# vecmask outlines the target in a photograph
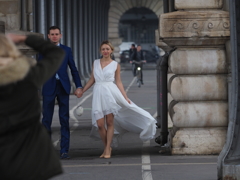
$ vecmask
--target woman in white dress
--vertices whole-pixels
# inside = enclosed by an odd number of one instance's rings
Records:
[[[92,106],[92,124],[98,132],[105,146],[104,151],[100,158],[111,158],[111,145],[114,133],[120,135],[126,132],[132,132],[139,133],[141,139],[145,141],[154,138],[156,131],[156,121],[149,113],[137,106],[128,98],[121,81],[120,70],[121,72],[120,66],[117,62],[112,60],[111,57],[114,49],[112,45],[107,41],[103,41],[100,46],[100,51],[103,57],[94,61],[91,76],[89,80],[83,89],[83,93],[86,91],[94,84]]]

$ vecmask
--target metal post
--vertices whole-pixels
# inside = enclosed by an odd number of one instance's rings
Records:
[[[26,4],[26,0],[21,0],[21,30],[26,31],[27,31],[27,18],[26,11],[27,13]]]
[[[38,14],[37,19],[34,20],[36,20],[38,25],[37,26],[38,29],[36,31],[40,33],[44,34],[45,38],[46,36],[47,29],[46,27],[46,23],[47,25],[46,20],[46,0],[42,0],[40,1],[36,1],[36,6]]]
[[[161,85],[160,86],[160,95],[161,117],[161,128],[160,132],[161,138],[161,145],[165,145],[167,143],[168,133],[168,103],[167,98],[168,94],[167,89],[167,80],[168,62],[168,57],[167,52],[163,57],[161,62],[160,65],[160,81]]]
[[[77,4],[77,0],[73,0],[72,3],[73,7],[72,5],[73,18],[72,19],[75,25],[75,27],[73,29],[73,44],[72,42],[73,46],[72,48],[73,50],[73,55],[75,62],[76,66],[79,67],[79,62],[78,49],[79,51],[78,43],[78,39],[77,37],[79,36],[78,31],[78,27],[77,29],[78,23],[77,19],[78,19],[77,15],[77,11],[78,7]]]
[[[88,26],[89,20],[88,15],[89,17],[88,11],[89,13],[88,4],[90,2],[86,1],[83,1],[84,11],[83,10],[84,14],[84,22],[83,26],[84,30],[84,36],[83,40],[84,42],[88,42],[89,44],[89,30]],[[89,70],[89,53],[88,49],[89,50],[87,45],[85,44],[83,47],[84,51],[84,55],[85,67],[85,72],[87,77],[91,76],[90,75]]]
[[[88,66],[88,70],[90,74],[91,72],[93,60],[93,50],[92,52],[93,44],[93,26],[94,20],[93,22],[93,17],[92,13],[93,13],[92,9],[94,4],[93,0],[88,0],[88,5],[89,11],[88,9],[89,19],[89,24],[88,22],[89,29],[88,38],[89,36],[88,41],[88,51],[89,57],[88,62],[89,60]]]
[[[56,23],[59,27],[61,30],[61,32],[64,36],[65,32],[65,27],[64,14],[65,10],[64,12],[65,7],[64,9],[65,5],[64,7],[64,0],[58,0],[56,4],[57,4],[57,19]],[[61,40],[62,45],[63,44],[65,44],[65,41],[63,37]]]
[[[176,0],[171,0],[170,4],[171,2],[170,7],[170,12],[176,11],[175,10],[175,5],[174,7],[175,1]]]
[[[65,34],[64,32],[63,36],[65,39],[65,44],[70,47],[72,48],[72,37],[71,39],[72,35],[72,17],[71,0],[67,0],[66,2],[65,0],[65,6],[66,10],[65,17],[66,17],[65,22],[67,23],[65,23],[67,28],[65,28]]]
[[[83,80],[85,80],[86,76],[85,78],[84,61],[85,61],[83,48],[84,44],[84,39],[83,41],[84,36],[83,31],[83,21],[84,23],[83,18],[84,18],[83,13],[83,0],[78,0],[78,9],[77,13],[78,19],[78,24],[77,22],[78,26],[75,28],[78,28],[78,47],[79,47],[78,49],[79,64],[78,68],[81,76],[82,81]]]
[[[218,158],[218,180],[233,179],[240,179],[240,143],[239,145],[240,137],[240,96],[240,72],[239,74],[240,68],[240,12],[239,8],[240,4],[239,0],[229,0],[230,6],[230,26],[231,34],[230,38],[231,42],[231,80],[229,84],[229,121],[226,142]]]
[[[157,124],[160,129],[160,136],[158,136],[154,141],[162,146],[164,146],[168,141],[168,133],[169,135],[168,128],[168,103],[167,98],[168,94],[167,89],[167,81],[168,61],[168,53],[165,53],[165,55],[160,57],[157,64],[157,93],[158,91],[157,96]]]
[[[161,62],[163,57],[162,56],[158,59],[156,67],[157,71],[157,118],[156,116],[157,120],[157,125],[159,129],[161,126],[161,100],[160,102],[161,96],[160,90],[161,80],[160,68],[160,64]],[[158,139],[156,142],[160,144],[161,140],[162,139]]]
[[[55,0],[48,0],[48,28],[51,26],[56,25],[56,4]]]
[[[169,0],[163,0],[164,9],[164,13],[168,13],[169,11]]]

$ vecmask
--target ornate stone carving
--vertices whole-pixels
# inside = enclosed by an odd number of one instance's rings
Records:
[[[175,12],[171,13],[163,14],[160,19],[160,26],[161,30],[160,33],[160,37],[164,38],[167,37],[191,37],[195,36],[199,37],[204,36],[216,37],[221,36],[230,36],[230,30],[229,13],[224,11],[205,12],[199,11],[201,12]]]
[[[224,11],[218,10],[213,11],[187,11],[189,12],[184,11],[180,11],[164,14],[160,16],[160,38],[170,46],[173,45],[215,45],[220,45],[225,43],[228,38],[229,40],[230,34],[230,30],[229,13]],[[171,41],[174,39],[174,42]]]
[[[204,9],[209,8],[214,9],[212,8],[218,9],[222,8],[223,4],[223,0],[175,0],[175,8],[178,9],[201,9],[199,8]]]

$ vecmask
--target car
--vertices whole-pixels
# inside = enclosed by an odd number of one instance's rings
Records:
[[[120,55],[120,59],[121,63],[128,63],[130,60],[130,54],[129,50],[125,50],[123,51],[122,51]]]
[[[142,52],[143,50],[143,56],[144,56],[146,61],[148,62],[146,63],[156,63],[160,56],[159,55],[159,54],[151,52],[152,51],[146,50],[143,49]]]
[[[123,51],[128,50],[130,49],[132,44],[136,44],[133,42],[122,42],[120,46],[119,44],[120,52],[118,53],[122,54]]]
[[[155,54],[152,52],[151,51],[142,49],[143,53],[143,55],[145,58],[144,60],[148,61],[146,62],[149,63],[156,63],[160,56],[157,54]],[[122,63],[128,63],[130,60],[130,54],[129,50],[124,50],[120,55],[121,64]]]

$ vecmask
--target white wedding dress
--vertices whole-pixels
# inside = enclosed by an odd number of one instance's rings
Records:
[[[91,136],[100,137],[98,134],[97,121],[102,118],[106,115],[112,113],[114,114],[114,137],[118,137],[118,135],[122,135],[127,132],[131,132],[138,133],[140,138],[144,141],[154,138],[156,131],[156,120],[146,111],[136,105],[131,101],[131,104],[128,103],[114,82],[115,80],[115,72],[117,68],[118,63],[115,61],[113,61],[105,67],[103,69],[101,68],[100,59],[94,61],[94,70],[93,75],[94,73],[95,82],[93,91],[92,110],[92,123],[93,127],[91,132]],[[117,143],[116,141],[112,143]]]

